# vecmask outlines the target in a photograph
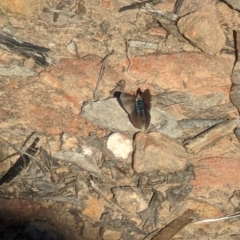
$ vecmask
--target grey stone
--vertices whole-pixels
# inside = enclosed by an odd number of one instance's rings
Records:
[[[136,132],[141,131],[134,127],[131,123],[129,119],[127,114],[120,105],[117,100],[117,98],[110,98],[108,99],[102,100],[94,102],[89,102],[85,103],[80,114],[82,117],[104,129],[110,129],[111,131],[118,132],[120,131],[125,132],[125,131],[132,132]],[[182,133],[181,129],[178,125],[177,120],[175,116],[162,110],[158,108],[153,107],[150,112],[151,116],[151,122],[149,130],[158,132],[163,133],[171,137],[176,138],[181,137]]]

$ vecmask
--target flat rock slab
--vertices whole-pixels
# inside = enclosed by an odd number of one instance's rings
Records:
[[[182,170],[186,168],[187,160],[187,154],[185,150],[181,144],[175,140],[163,134],[158,133],[154,132],[148,133],[150,134],[139,133],[136,135],[134,145],[135,143],[135,152],[133,158],[133,166],[134,170],[138,173],[154,171],[160,171],[166,173],[166,174]]]
[[[136,132],[141,131],[134,127],[131,123],[126,112],[122,108],[118,102],[116,98],[109,98],[109,99],[93,102],[88,102],[84,105],[80,114],[89,121],[97,125],[102,128],[117,132],[121,131],[123,132],[128,131],[132,132]],[[181,137],[182,132],[180,127],[178,125],[176,118],[171,114],[157,108],[152,108],[151,113],[150,111],[151,117],[151,124],[148,130],[154,130],[165,134],[171,137],[176,138]]]

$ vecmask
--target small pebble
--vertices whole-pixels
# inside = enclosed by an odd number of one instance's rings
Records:
[[[114,154],[116,158],[127,159],[130,153],[132,153],[133,150],[132,141],[133,140],[124,135],[119,133],[112,133],[108,139],[107,144],[107,148]]]

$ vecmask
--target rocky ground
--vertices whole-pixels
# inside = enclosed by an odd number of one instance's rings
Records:
[[[109,1],[41,0],[1,0],[0,5],[0,91],[1,95],[0,110],[0,239],[52,239],[155,240],[240,239],[239,221],[240,201],[240,157],[240,124],[239,120],[240,102],[240,64],[238,60],[240,45],[240,4],[234,0],[217,1],[209,0],[155,0],[134,2],[130,0]],[[141,132],[132,125],[119,100],[120,92],[135,94],[138,87],[143,91],[148,88],[152,96],[151,121],[149,128]],[[227,217],[218,221],[208,220]]]

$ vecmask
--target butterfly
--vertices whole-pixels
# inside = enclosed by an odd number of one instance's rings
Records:
[[[127,93],[121,93],[120,96],[121,105],[128,114],[131,122],[134,127],[140,129],[147,129],[149,126],[151,118],[150,114],[151,104],[151,95],[149,89],[147,89],[143,92],[138,88],[135,96]]]

